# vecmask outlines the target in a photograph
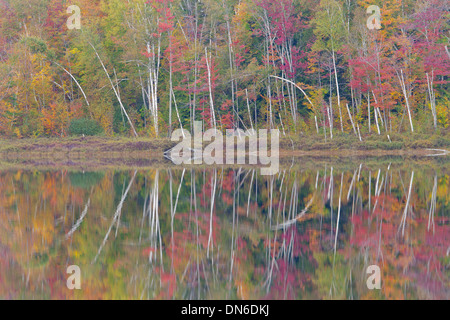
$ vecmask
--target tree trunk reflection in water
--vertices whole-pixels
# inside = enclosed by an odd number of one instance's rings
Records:
[[[332,166],[311,170],[284,169],[276,176],[261,176],[255,168],[177,169],[82,174],[66,173],[62,171],[31,174],[4,172],[0,174],[0,214],[2,218],[0,248],[8,248],[9,259],[0,254],[1,274],[8,269],[8,261],[16,261],[17,280],[11,279],[16,287],[29,288],[29,296],[37,298],[43,295],[52,275],[66,272],[56,268],[60,265],[78,264],[86,275],[86,286],[103,285],[94,290],[119,298],[234,299],[361,298],[369,294],[365,285],[367,267],[374,264],[379,265],[386,280],[381,296],[414,296],[424,291],[431,297],[449,297],[446,259],[450,237],[448,222],[450,181],[442,171],[418,168],[413,171],[390,165],[375,167],[356,164],[347,171]],[[0,283],[0,298],[4,292]]]

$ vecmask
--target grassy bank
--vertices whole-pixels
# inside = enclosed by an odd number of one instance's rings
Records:
[[[27,139],[0,140],[0,157],[5,158],[23,157],[32,158],[43,158],[65,156],[70,156],[78,159],[106,156],[113,157],[137,157],[141,156],[150,157],[158,157],[162,155],[164,151],[170,148],[174,145],[169,139],[158,139],[140,138],[136,139],[120,137],[116,138],[106,137],[73,137],[71,138],[49,138]]]
[[[163,161],[163,153],[177,144],[167,139],[140,138],[136,139],[120,137],[116,138],[104,137],[73,137],[71,138],[49,138],[0,140],[0,160],[5,161],[22,161],[32,160],[60,162],[64,161],[93,162],[97,161],[119,163],[135,162],[141,159],[146,162],[154,162]],[[362,142],[353,135],[337,133],[334,138],[325,140],[323,136],[299,136],[281,137],[280,142],[280,153],[282,157],[362,157],[385,156],[425,156],[433,153],[426,149],[450,149],[450,138],[447,134],[438,135],[408,134],[384,136],[373,135],[363,138]]]
[[[363,136],[361,141],[355,135],[338,132],[332,139],[317,135],[309,136],[304,136],[300,135],[281,140],[281,150],[290,149],[308,151],[317,151],[321,150],[330,151],[336,150],[381,151],[407,150],[434,149],[446,149],[450,148],[450,134],[447,132],[441,132],[433,135],[416,133],[390,134],[385,134],[381,135],[373,134],[369,136]]]

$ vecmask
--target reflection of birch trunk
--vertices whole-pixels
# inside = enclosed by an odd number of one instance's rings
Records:
[[[159,170],[156,170],[153,186],[150,196],[150,204],[148,208],[149,210],[149,218],[151,222],[150,236],[151,242],[153,248],[157,248],[159,243],[160,261],[162,264],[162,243],[160,227],[159,216]],[[150,251],[149,258],[150,264],[153,260],[153,253],[154,252]]]
[[[296,223],[302,218],[303,218],[308,211],[312,205],[314,201],[315,196],[314,193],[312,197],[309,201],[304,209],[295,217],[294,218],[283,223],[273,227],[272,230],[276,230],[285,229]],[[295,201],[292,196],[297,195],[297,194],[293,192],[291,196],[291,204],[295,205]],[[291,215],[291,212],[295,212],[294,211],[292,206],[289,215]]]
[[[118,232],[120,227],[121,213],[120,213],[117,219],[117,225],[116,227],[115,238],[117,238]],[[125,189],[125,181],[124,179],[122,191],[122,196],[123,196]]]
[[[375,188],[375,193],[376,201],[375,201],[372,213],[375,213],[376,208],[377,208],[379,196],[380,196],[384,180],[384,177],[381,177],[381,183],[380,181],[381,169],[379,169],[378,173],[377,180]]]
[[[316,176],[315,188],[317,191],[318,185],[318,184],[320,173],[318,170]]]
[[[207,251],[207,258],[209,258],[210,246],[213,248],[214,244],[211,245],[212,239],[213,227],[213,215],[215,203],[215,199],[217,180],[217,172],[218,171],[214,170],[214,183],[213,181],[213,177],[211,177],[211,185],[212,183],[213,187],[211,190],[211,200],[210,219],[210,227],[208,240]]]
[[[99,248],[97,253],[92,263],[96,262],[103,248],[107,241],[113,227],[121,213],[124,201],[125,201],[129,191],[135,179],[137,172],[138,171],[135,171],[133,176],[129,183],[129,184],[120,201],[118,205],[111,224],[106,234],[102,243]]]
[[[169,191],[170,203],[171,217],[170,221],[171,237],[171,273],[175,272],[174,271],[174,247],[175,243],[174,238],[174,226],[173,205],[173,179],[171,170],[169,168],[168,172],[169,176]]]
[[[408,212],[410,209],[410,203],[412,190],[414,178],[414,172],[413,170],[411,177],[408,195],[406,204],[401,221],[399,228],[399,232],[401,227],[402,229],[402,236],[404,236],[404,234],[406,223],[407,216]]]
[[[249,216],[249,212],[251,196],[252,192],[253,180],[254,180],[255,170],[252,170],[252,176],[250,185],[249,189],[249,193],[247,205],[247,217]]]
[[[333,221],[333,203],[334,185],[334,180],[333,167],[331,167],[330,178],[330,184],[328,192],[328,198],[330,201],[330,211],[331,221]],[[330,230],[332,236],[333,230],[333,223],[331,223],[331,227]]]
[[[183,182],[184,181],[185,169],[183,169],[182,178],[181,176],[180,184],[178,189],[175,203],[172,214],[174,216],[176,212],[178,202],[181,189]]]
[[[433,234],[435,231],[435,227],[434,218],[436,207],[437,193],[438,185],[438,181],[437,174],[434,179],[434,184],[431,199],[429,215],[428,226],[428,231],[430,231],[431,225],[433,228]]]
[[[368,207],[368,211],[371,212],[371,179],[372,181],[371,171],[369,171],[369,194]]]
[[[331,167],[330,178],[330,182],[328,191],[327,196],[327,200],[330,200],[332,191],[331,192],[333,181],[333,167]]]
[[[90,197],[80,217],[69,232],[66,235],[66,240],[71,237],[74,232],[78,229],[86,215],[88,211],[90,204]],[[92,191],[91,189],[91,193],[92,195]]]
[[[358,171],[358,170],[357,168],[354,172],[354,174],[349,188],[347,197],[347,201],[349,201],[349,200],[353,186],[355,182],[357,173]]]
[[[265,285],[266,285],[266,292],[269,293],[272,280],[273,270],[276,262],[275,255],[275,250],[276,246],[275,245],[277,237],[277,233],[276,232],[273,241],[273,248],[274,252],[272,254],[272,246],[270,236],[270,232],[268,235],[267,242],[271,244],[268,247],[267,261],[268,269],[268,273]],[[269,228],[272,228],[273,194],[274,181],[274,177],[269,177],[270,181],[268,183],[268,196],[270,204],[268,208],[269,210]]]
[[[341,177],[341,181],[339,197],[338,212],[337,222],[336,227],[335,241],[334,246],[334,262],[335,260],[337,248],[337,243],[339,228],[340,217],[341,209],[342,192],[343,188],[343,179],[344,175],[342,172]]]
[[[236,224],[237,213],[236,206],[236,190],[237,180],[236,173],[237,172],[233,171],[233,182],[234,186],[233,197],[232,220],[232,230],[230,250],[230,263],[229,280],[230,284],[232,282],[233,272],[235,253],[235,248],[236,240],[235,236]]]

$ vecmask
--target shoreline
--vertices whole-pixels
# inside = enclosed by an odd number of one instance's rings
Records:
[[[67,158],[77,160],[88,159],[94,156],[100,158],[118,158],[127,159],[141,157],[154,159],[163,158],[166,151],[179,144],[168,139],[134,138],[84,137],[75,138],[52,138],[20,139],[0,140],[0,159],[36,159]],[[427,156],[445,151],[449,152],[450,145],[434,145],[430,143],[415,144],[414,147],[407,147],[396,142],[378,144],[374,147],[358,141],[344,141],[340,140],[324,142],[313,138],[294,141],[289,138],[280,138],[279,152],[280,158],[289,157],[368,157],[391,156],[413,157]],[[204,146],[209,144],[204,142]],[[372,142],[368,139],[367,143]]]
[[[176,167],[173,163],[164,158],[164,152],[177,144],[167,139],[148,139],[90,137],[88,138],[70,138],[56,139],[44,138],[32,139],[0,140],[0,169],[37,169],[60,168],[85,170],[118,169],[129,169],[136,168],[143,169]],[[447,167],[450,160],[449,153],[445,156],[429,156],[438,153],[427,149],[441,149],[443,148],[407,148],[387,150],[381,149],[368,150],[360,148],[364,144],[352,144],[351,148],[344,146],[338,149],[325,149],[322,143],[319,148],[304,150],[297,149],[294,141],[284,138],[280,140],[280,167],[287,168],[295,166],[308,167],[313,167],[320,164],[333,163],[339,166],[351,166],[357,163],[372,163],[376,165],[382,163],[401,163],[407,159],[409,164],[420,163]],[[248,165],[216,165],[215,167],[256,167]],[[192,166],[187,167],[202,167],[203,165]]]

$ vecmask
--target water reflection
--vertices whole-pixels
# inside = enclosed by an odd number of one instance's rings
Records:
[[[450,299],[449,284],[450,241],[449,218],[449,175],[430,169],[406,170],[389,165],[375,170],[362,164],[344,171],[328,166],[315,170],[282,170],[276,177],[261,176],[257,170],[245,168],[231,169],[173,169],[142,171],[74,172],[64,171],[6,171],[0,173],[0,298],[13,299],[345,299]],[[69,291],[66,286],[66,267],[77,264],[82,270],[82,290]],[[371,265],[379,265],[382,275],[382,290],[368,290],[366,268]]]

